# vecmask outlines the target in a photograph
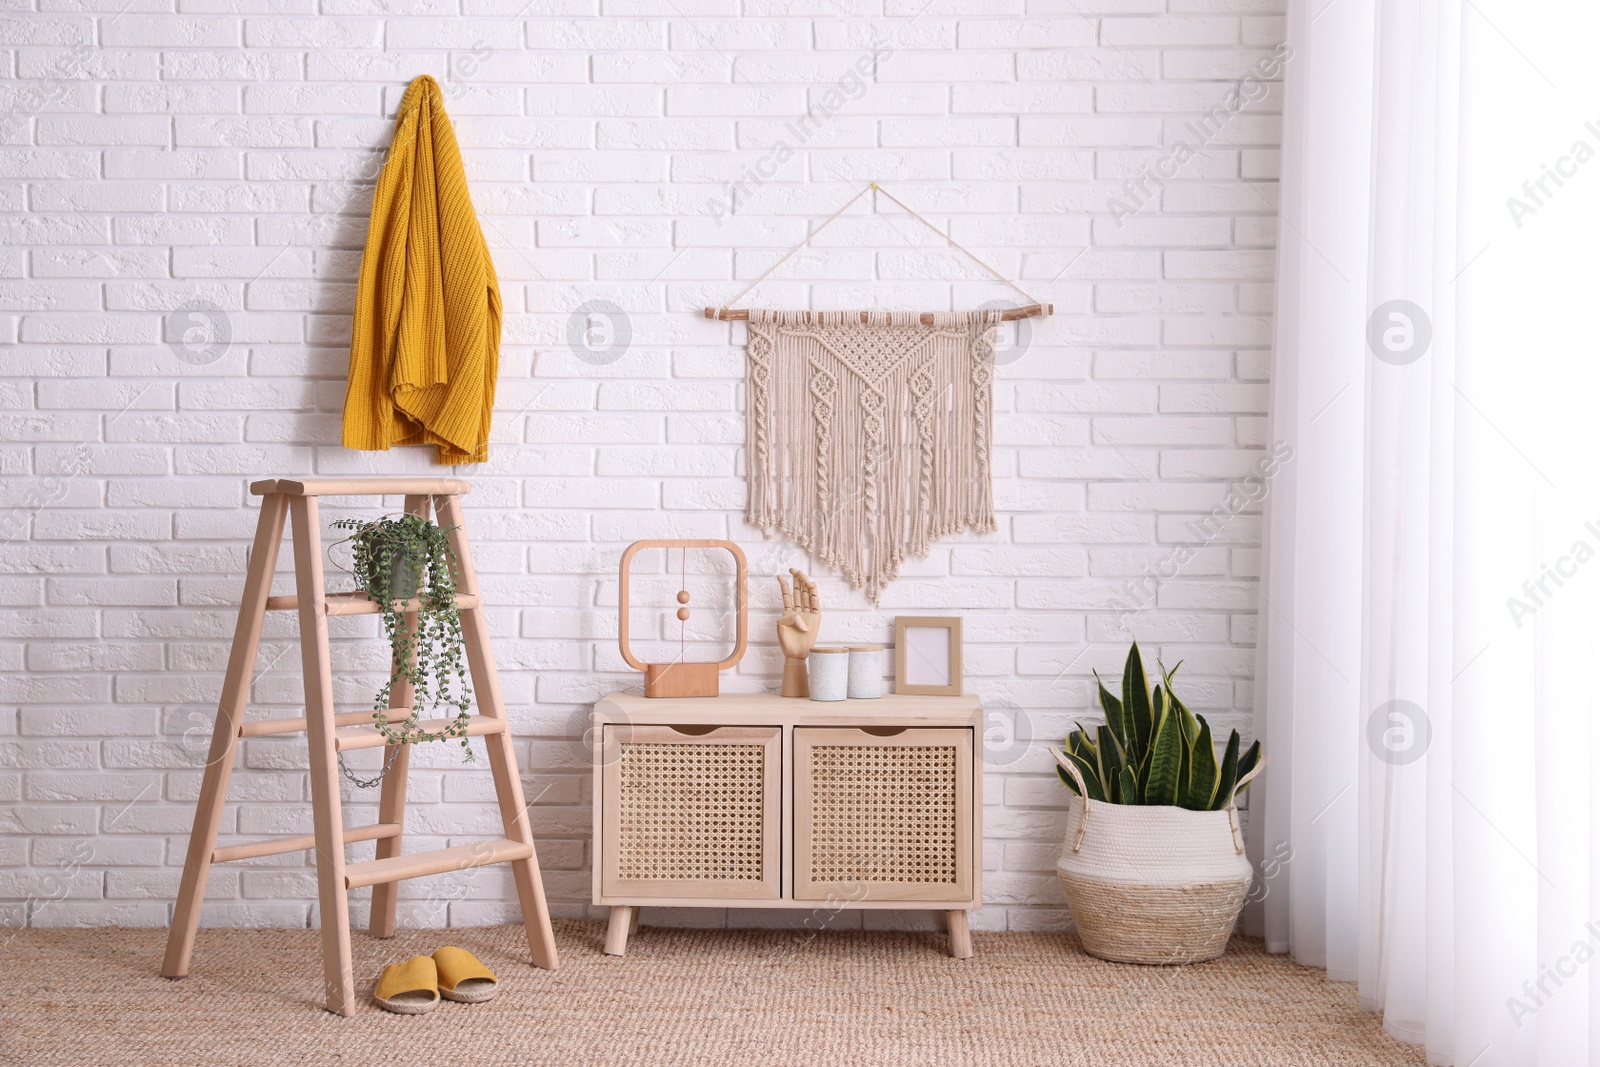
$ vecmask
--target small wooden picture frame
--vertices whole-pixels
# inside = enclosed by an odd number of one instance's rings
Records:
[[[928,617],[896,616],[895,621],[895,694],[930,696],[962,696],[962,619],[958,617]]]

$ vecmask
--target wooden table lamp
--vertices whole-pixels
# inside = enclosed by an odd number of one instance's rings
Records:
[[[619,647],[623,658],[631,667],[645,672],[645,697],[711,697],[719,694],[720,671],[733,667],[740,661],[746,649],[748,616],[747,563],[742,550],[731,541],[710,539],[664,540],[650,539],[633,542],[622,554],[619,572]],[[681,659],[666,663],[644,663],[632,654],[629,641],[629,594],[631,561],[638,552],[647,548],[682,549],[686,555],[688,549],[725,549],[735,558],[735,569],[737,626],[735,646],[727,658],[719,662],[689,662]],[[692,600],[686,585],[677,593],[678,608],[676,614],[681,627],[692,615],[688,604]]]

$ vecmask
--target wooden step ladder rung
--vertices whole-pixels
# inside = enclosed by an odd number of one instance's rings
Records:
[[[235,861],[298,851],[306,851],[315,848],[315,835],[309,834],[300,836],[260,840],[236,845],[220,847],[214,850],[211,861],[215,863]],[[344,844],[395,837],[401,835],[402,827],[399,823],[380,823],[371,825],[344,829],[342,836]]]
[[[325,598],[325,611],[328,616],[346,616],[375,615],[381,613],[381,605],[371,600],[366,592],[341,592],[327,594]],[[266,607],[268,611],[287,611],[298,610],[299,598],[296,594],[274,595],[267,599]],[[455,601],[458,610],[473,610],[481,607],[481,597],[475,594],[457,593]],[[420,599],[412,598],[401,603],[400,611],[416,611],[420,606]]]
[[[261,480],[250,484],[251,494],[263,496],[455,496],[471,493],[471,483],[462,479],[431,477],[392,478],[386,477],[346,477],[273,479]]]
[[[345,885],[350,889],[407,879],[464,870],[492,864],[525,859],[533,855],[533,845],[504,838],[426,852],[348,864],[345,868]]]
[[[391,743],[389,738],[380,733],[375,726],[369,725],[336,731],[334,736],[335,750],[341,752],[382,747]],[[469,716],[466,721],[465,736],[482,736],[503,733],[507,727],[506,720],[481,716]],[[453,717],[420,721],[415,724],[416,729],[432,734],[441,733],[454,726],[458,720]],[[389,721],[392,725],[405,717],[390,713]]]
[[[307,719],[303,718],[269,720],[241,723],[238,735],[242,738],[279,735],[306,731],[308,727]],[[335,727],[357,726],[372,723],[373,711],[337,713],[333,717]],[[410,708],[396,708],[387,712],[391,720],[404,718],[410,715]]]

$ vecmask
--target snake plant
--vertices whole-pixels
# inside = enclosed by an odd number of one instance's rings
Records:
[[[1134,642],[1124,667],[1121,699],[1109,692],[1096,673],[1099,700],[1106,722],[1089,730],[1080,725],[1067,738],[1066,755],[1082,774],[1090,799],[1117,804],[1175,806],[1191,810],[1220,810],[1226,808],[1239,788],[1236,784],[1254,768],[1262,755],[1259,740],[1240,756],[1241,739],[1236,729],[1232,731],[1219,764],[1210,726],[1203,716],[1194,716],[1173,691],[1173,678],[1178,668],[1161,672],[1161,679],[1150,691],[1139,648]],[[1079,789],[1064,768],[1057,767],[1058,776],[1076,794]]]

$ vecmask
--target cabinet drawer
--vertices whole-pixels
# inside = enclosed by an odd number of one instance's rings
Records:
[[[973,895],[973,730],[957,728],[912,728],[886,733],[859,729],[798,727],[794,731],[794,898],[798,899],[966,901]]]
[[[604,895],[628,897],[778,899],[781,889],[781,729],[777,727],[694,727],[608,725],[604,728],[601,798],[601,887]]]

